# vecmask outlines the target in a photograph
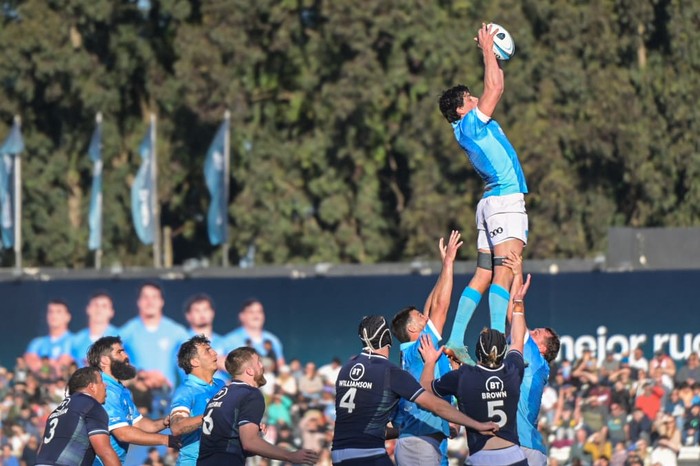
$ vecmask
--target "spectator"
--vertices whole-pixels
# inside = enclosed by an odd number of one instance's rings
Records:
[[[587,393],[587,396],[582,400],[581,407],[581,417],[585,426],[592,432],[600,431],[607,423],[608,411],[606,402],[610,399],[609,390],[606,392],[605,388],[595,383]]]
[[[646,381],[643,386],[643,390],[642,394],[638,395],[635,402],[635,407],[640,408],[645,414],[648,419],[655,420],[661,408],[661,400],[664,395],[664,390],[660,385],[656,384],[652,381]]]
[[[322,366],[317,370],[322,379],[325,385],[331,387],[335,387],[335,384],[342,365],[340,358],[334,357],[331,362]]]
[[[677,466],[677,459],[681,446],[681,432],[676,426],[676,422],[672,416],[664,414],[660,416],[654,427],[658,435],[657,440],[651,454],[651,460],[652,464],[660,463],[664,466]]]
[[[574,368],[572,372],[572,378],[575,385],[579,387],[598,382],[597,365],[595,358],[589,348],[584,348],[582,356],[574,365]]]
[[[649,361],[645,358],[642,346],[637,346],[629,357],[629,366],[634,369],[638,370],[649,371]]]
[[[226,354],[226,341],[224,337],[214,332],[213,327],[213,323],[215,316],[215,308],[212,300],[207,294],[198,294],[189,298],[186,303],[184,311],[184,315],[187,322],[190,327],[187,334],[189,338],[199,335],[204,335],[211,343],[211,348],[216,351],[218,358],[218,370],[216,377],[226,382],[231,378],[226,372],[224,365]],[[184,373],[181,373],[181,379],[184,380]]]
[[[641,408],[635,408],[632,414],[632,418],[629,424],[629,441],[634,443],[641,439],[650,440],[652,425],[651,421]]]
[[[595,432],[589,437],[584,445],[584,451],[590,454],[594,464],[594,466],[597,466],[597,462],[601,457],[610,458],[612,455],[612,445],[608,438],[608,430],[607,426],[603,426],[601,429]]]
[[[300,377],[298,385],[299,391],[305,398],[314,400],[319,398],[324,386],[322,378],[317,372],[315,363],[309,361],[305,366],[304,374]]]
[[[587,442],[588,434],[585,428],[581,427],[576,429],[574,442],[571,446],[569,454],[569,464],[579,464],[582,466],[591,466],[593,461],[592,456],[585,448]]]
[[[72,341],[72,357],[79,367],[85,367],[87,364],[87,353],[90,346],[98,339],[106,335],[117,335],[119,330],[110,323],[115,313],[111,296],[103,291],[98,291],[91,296],[86,307],[86,312],[88,319],[88,326],[74,335]]]
[[[32,466],[36,464],[38,446],[39,446],[38,440],[36,436],[30,436],[27,442],[24,446],[20,460],[21,466]]]
[[[676,375],[676,384],[679,385],[685,382],[691,385],[696,383],[700,383],[700,359],[697,352],[692,352],[689,356],[686,362],[686,365],[679,370]]]
[[[610,466],[624,466],[628,458],[628,452],[624,442],[619,442],[615,444],[613,454],[610,460]]]
[[[239,313],[239,318],[241,326],[235,329],[226,336],[226,343],[227,349],[232,350],[244,346],[249,346],[253,348],[263,357],[275,358],[276,367],[279,367],[285,364],[282,345],[279,339],[271,333],[263,329],[265,321],[265,313],[262,303],[256,299],[250,299],[244,303]]]
[[[287,395],[293,398],[297,395],[298,391],[297,380],[291,373],[291,369],[288,365],[284,365],[279,368],[279,375],[277,379],[277,383],[281,390],[283,394]]]
[[[667,355],[663,349],[658,349],[653,356],[655,356],[649,363],[649,372],[656,377],[656,370],[660,369],[661,376],[663,380],[663,385],[669,389],[673,388],[673,379],[676,374],[676,366],[673,360]]]
[[[2,466],[20,466],[19,460],[12,452],[11,446],[8,444],[4,444],[2,447]]]
[[[628,440],[629,432],[629,427],[627,424],[627,414],[618,403],[612,403],[611,405],[610,416],[608,417],[607,424],[610,440],[615,446],[619,443],[624,443]]]
[[[697,446],[700,442],[700,404],[694,404],[688,411],[685,418],[683,436],[685,445],[692,446]]]
[[[165,466],[157,448],[151,446],[148,450],[147,459],[143,462],[142,466]]]
[[[161,389],[167,392],[176,380],[176,359],[175,355],[180,343],[187,339],[188,335],[184,327],[167,317],[163,315],[164,302],[162,288],[157,284],[149,282],[142,285],[139,290],[137,303],[138,315],[130,320],[121,328],[120,333],[126,353],[130,355],[133,359],[132,363],[137,369],[142,370],[145,383],[151,388]]]
[[[25,353],[24,358],[30,370],[36,373],[40,371],[42,367],[41,358],[49,358],[51,371],[51,379],[60,373],[63,366],[68,366],[72,360],[71,351],[72,334],[69,330],[68,326],[71,319],[71,315],[68,306],[63,300],[53,299],[47,304],[46,319],[48,327],[48,335],[35,338],[31,341]]]

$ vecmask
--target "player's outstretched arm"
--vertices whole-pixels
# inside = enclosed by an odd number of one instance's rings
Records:
[[[142,417],[136,422],[133,424],[141,430],[145,432],[151,433],[155,433],[159,432],[163,430],[170,425],[170,419],[168,415],[164,417],[159,419],[153,419]]]
[[[514,278],[511,287],[510,292],[511,296],[523,286],[523,279],[522,256],[513,251],[510,251],[507,257],[503,261],[503,265],[511,269]],[[513,300],[511,299],[508,304],[507,313],[507,324],[510,326],[512,322]],[[527,329],[527,324],[525,322],[526,327]]]
[[[239,430],[240,437],[243,448],[247,451],[260,456],[273,459],[290,462],[294,464],[315,464],[318,460],[318,453],[312,450],[302,449],[292,452],[271,444],[259,436],[259,425],[252,423],[248,423],[241,426]]]
[[[112,433],[119,441],[134,444],[148,446],[156,446],[160,445],[169,446],[175,448],[179,448],[179,438],[175,436],[147,432],[135,426],[124,426],[113,430]]]
[[[424,311],[430,318],[439,333],[442,334],[447,315],[449,308],[453,285],[453,275],[454,263],[458,250],[462,244],[460,231],[452,230],[446,245],[443,237],[439,239],[439,247],[442,263],[441,271],[437,281],[427,300]]]
[[[194,431],[202,427],[203,415],[195,416],[191,416],[186,412],[181,410],[179,411],[174,411],[170,416],[170,428],[173,434],[173,435],[180,436]]]
[[[470,429],[484,433],[492,433],[499,430],[498,424],[491,422],[481,422],[477,421],[458,410],[444,400],[428,392],[422,392],[414,401],[423,408],[432,412],[442,418],[450,422],[464,426]]]
[[[525,319],[525,310],[524,299],[529,288],[531,280],[531,275],[528,274],[527,279],[523,285],[516,290],[512,288],[511,291],[512,303],[513,311],[512,309],[511,338],[511,348],[522,353],[523,349],[526,331],[527,331]]]
[[[498,30],[492,26],[489,30],[486,24],[482,23],[482,27],[479,30],[475,39],[482,51],[485,69],[484,74],[484,92],[479,100],[478,107],[479,111],[488,117],[492,116],[504,90],[504,75],[499,63],[493,51],[494,37]]]

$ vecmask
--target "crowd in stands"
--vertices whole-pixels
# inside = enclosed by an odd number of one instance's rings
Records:
[[[539,427],[548,444],[551,466],[569,465],[574,466],[675,465],[681,447],[700,445],[700,362],[697,353],[691,353],[686,360],[675,362],[660,349],[650,361],[646,359],[642,348],[637,348],[631,354],[618,357],[610,354],[600,361],[591,350],[585,350],[580,359],[573,361],[561,360],[553,363],[550,382],[544,393]],[[335,382],[342,363],[338,357],[318,367],[314,362],[284,357],[281,342],[273,335],[262,331],[264,313],[261,302],[254,300],[244,304],[239,315],[242,326],[231,333],[241,345],[254,346],[263,355],[268,383],[261,388],[266,398],[266,439],[278,445],[322,451],[319,465],[330,465],[330,446],[335,416]],[[1,465],[33,465],[48,415],[64,399],[68,376],[85,362],[78,357],[65,357],[71,350],[43,353],[35,340],[11,368],[0,367],[0,427]],[[175,372],[141,364],[139,375],[127,383],[142,414],[157,416],[169,413],[169,395],[178,377]],[[139,319],[149,323],[140,329],[138,320],[128,323],[119,332],[126,328],[135,333],[153,330],[164,321],[162,294],[157,286],[146,284],[139,298]],[[185,311],[191,328],[178,330],[183,339],[200,330],[215,343],[217,338],[224,342],[228,339],[212,333],[213,305],[203,294],[189,301]],[[70,313],[64,303],[52,300],[46,312],[50,333],[57,328],[67,331]],[[177,451],[151,448],[141,465],[175,465]],[[103,312],[88,307],[88,316],[101,324],[104,331],[117,331],[109,322],[114,313],[110,303],[102,302]],[[462,465],[467,453],[466,442],[463,435],[449,441],[450,464]],[[150,345],[163,345],[161,353],[171,354],[176,345],[151,338]],[[282,464],[273,460],[251,458],[251,465]],[[208,302],[212,315],[196,307],[201,302]],[[92,297],[90,301],[107,299],[108,295],[101,293]],[[256,330],[246,337],[245,325],[253,325]],[[170,320],[168,334],[174,335],[171,325],[180,325]],[[139,355],[133,354],[131,362],[139,362]],[[200,312],[204,318],[197,320],[195,313]]]

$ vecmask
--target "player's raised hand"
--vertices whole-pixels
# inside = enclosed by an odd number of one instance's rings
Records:
[[[314,464],[318,461],[319,457],[319,453],[315,451],[308,449],[301,449],[292,453],[291,458],[291,462],[295,464],[306,464],[310,465]]]
[[[522,256],[514,251],[509,251],[508,255],[503,260],[503,265],[511,269],[514,276],[522,275],[523,271],[522,270]]]
[[[450,236],[446,245],[445,246],[444,238],[440,238],[439,245],[442,260],[444,263],[446,259],[454,262],[458,249],[462,246],[463,242],[459,239],[461,239],[461,233],[456,230],[452,230]]]
[[[531,280],[531,274],[528,274],[525,283],[517,290],[516,290],[514,294],[512,292],[512,298],[514,302],[522,301],[525,297],[530,286]]]
[[[486,51],[493,53],[494,38],[496,33],[498,32],[498,28],[491,26],[492,27],[487,27],[486,23],[482,23],[481,28],[477,32],[477,36],[474,40],[476,41],[478,46],[486,53]]]
[[[425,334],[420,337],[420,344],[419,351],[422,357],[425,362],[436,362],[444,350],[444,345],[437,350],[433,344],[432,339],[429,335]]]

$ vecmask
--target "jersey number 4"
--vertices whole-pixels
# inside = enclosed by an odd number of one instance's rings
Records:
[[[351,388],[344,394],[339,403],[339,406],[348,410],[348,413],[352,413],[356,406],[354,401],[357,391],[356,387]]]
[[[502,410],[497,408],[501,407],[505,404],[503,400],[492,400],[487,403],[488,413],[488,417],[494,421],[499,427],[503,427],[507,422],[507,417],[506,413]]]

